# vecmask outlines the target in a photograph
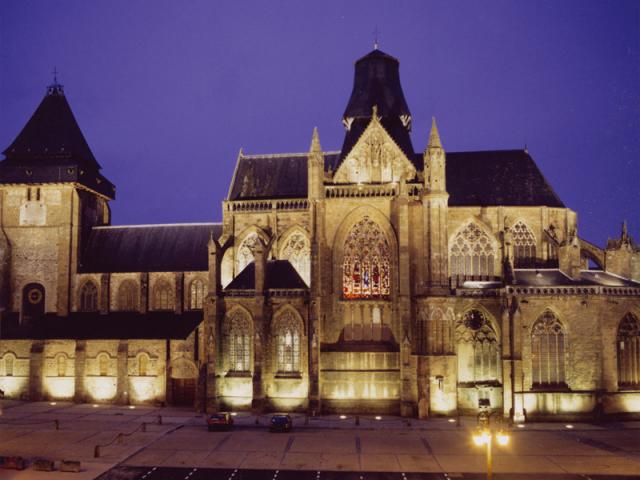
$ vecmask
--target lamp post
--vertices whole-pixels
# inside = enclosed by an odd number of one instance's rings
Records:
[[[492,480],[493,476],[493,469],[492,446],[494,437],[499,446],[506,446],[509,441],[509,436],[501,427],[496,433],[491,429],[490,422],[490,418],[492,414],[485,411],[483,411],[478,414],[478,427],[476,431],[473,435],[473,441],[478,446],[486,445],[486,458],[487,480]]]

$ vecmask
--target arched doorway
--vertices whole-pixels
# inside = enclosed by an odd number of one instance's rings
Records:
[[[171,389],[171,403],[176,406],[194,406],[197,378],[197,369],[194,363],[184,358],[179,358],[172,361],[170,367]]]

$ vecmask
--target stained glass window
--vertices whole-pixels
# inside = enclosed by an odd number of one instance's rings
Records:
[[[495,254],[493,243],[488,235],[479,227],[473,223],[470,223],[460,232],[456,236],[450,249],[450,271],[452,276],[494,276],[494,264]]]
[[[618,376],[618,385],[621,387],[631,387],[635,388],[640,387],[640,327],[636,318],[632,314],[627,314],[622,320],[618,329],[617,342]]]
[[[352,299],[359,298],[384,297],[390,295],[390,248],[386,236],[377,224],[367,216],[353,226],[345,242],[343,262],[343,297]]]
[[[80,311],[85,312],[93,312],[98,310],[98,290],[94,282],[88,280],[82,287],[80,293]]]
[[[563,328],[560,322],[552,312],[546,311],[536,322],[532,329],[532,364],[533,386],[546,386],[563,385],[565,382],[565,336]]]
[[[288,236],[281,250],[281,259],[286,259],[290,262],[307,285],[310,285],[310,246],[308,238],[302,232],[295,232]]]
[[[226,319],[227,339],[229,370],[233,372],[249,372],[251,369],[251,359],[252,337],[250,321],[242,312],[237,311]]]
[[[300,371],[300,323],[291,312],[286,312],[277,318],[274,324],[274,332],[276,336],[276,349],[277,371],[280,373],[295,373]]]
[[[205,286],[203,280],[197,279],[191,282],[190,289],[190,309],[203,309],[203,302],[205,294]]]
[[[514,263],[516,268],[523,268],[535,266],[536,258],[536,241],[534,236],[530,229],[522,221],[518,221],[514,226],[512,230],[514,250]]]

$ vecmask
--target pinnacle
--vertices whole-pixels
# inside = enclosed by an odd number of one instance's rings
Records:
[[[310,152],[315,153],[321,153],[322,149],[320,143],[318,131],[317,127],[314,127],[313,133],[312,136],[312,140],[310,148]]]
[[[430,132],[429,137],[428,147],[437,148],[442,148],[442,146],[439,133],[437,128],[436,121],[435,117],[432,117],[432,123]]]

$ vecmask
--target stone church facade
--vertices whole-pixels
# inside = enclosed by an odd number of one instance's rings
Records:
[[[577,214],[561,202],[526,150],[446,152],[434,119],[424,150],[416,154],[410,137],[412,118],[401,88],[398,60],[376,49],[356,62],[353,92],[343,116],[345,139],[340,151],[324,151],[314,130],[309,151],[295,154],[238,155],[228,196],[222,203],[222,223],[112,226],[109,202],[115,198],[115,188],[103,174],[73,116],[61,86],[55,82],[0,162],[0,387],[8,398],[129,404],[156,403],[193,406],[200,410],[233,409],[387,413],[421,417],[477,412],[480,400],[518,421],[528,418],[589,418],[602,415],[634,416],[640,414],[640,250],[624,227],[620,236],[602,249],[578,237]]]

